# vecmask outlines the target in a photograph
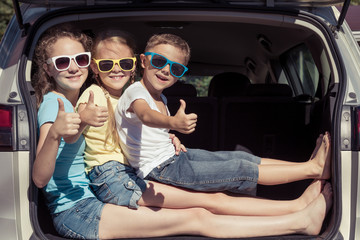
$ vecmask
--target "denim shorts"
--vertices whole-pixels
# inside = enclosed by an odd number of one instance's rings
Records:
[[[110,203],[121,206],[126,206],[130,208],[137,209],[138,207],[137,201],[141,198],[142,194],[146,189],[147,181],[142,179],[137,176],[135,169],[130,166],[122,164],[117,161],[110,161],[100,166],[96,166],[90,171],[88,175],[91,182],[90,185],[99,200],[106,203]]]
[[[187,152],[181,152],[179,156],[174,156],[152,170],[145,179],[154,180],[164,183],[197,191],[204,191],[208,192],[219,191],[227,191],[250,195],[256,195],[256,190],[259,172],[258,166],[262,160],[258,157],[243,151],[220,151],[214,152],[198,149],[187,149]]]
[[[60,235],[66,238],[73,239],[99,239],[99,223],[101,216],[102,210],[105,204],[100,201],[94,197],[89,198],[77,202],[75,206],[67,210],[52,215],[54,227]]]

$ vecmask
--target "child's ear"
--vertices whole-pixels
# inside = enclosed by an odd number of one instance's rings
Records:
[[[95,75],[99,74],[99,69],[98,71],[97,64],[93,61],[91,61],[90,66],[92,70]]]
[[[142,68],[145,68],[145,62],[146,56],[144,54],[140,54],[140,63]]]

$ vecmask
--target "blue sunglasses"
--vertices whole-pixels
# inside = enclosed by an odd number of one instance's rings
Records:
[[[170,64],[170,73],[174,76],[179,78],[183,76],[188,69],[187,67],[179,63],[168,60],[167,58],[159,54],[151,52],[144,52],[145,56],[151,55],[151,59],[150,62],[152,66],[158,69],[162,69],[163,68],[167,65]]]

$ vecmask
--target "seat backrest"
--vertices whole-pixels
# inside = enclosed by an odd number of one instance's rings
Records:
[[[180,99],[183,99],[186,103],[186,107],[185,111],[187,114],[192,113],[196,113],[198,116],[198,120],[195,132],[188,134],[183,134],[176,131],[176,135],[186,147],[206,149],[207,150],[217,150],[218,115],[217,110],[218,112],[217,98],[205,97],[197,97],[197,92],[195,87],[191,84],[190,84],[179,81],[172,86],[162,91],[167,98],[167,105],[171,115],[174,116],[177,112],[180,106]]]
[[[286,84],[250,84],[247,89],[247,96],[252,96],[271,97],[292,97],[292,90],[290,86]]]
[[[246,95],[246,90],[248,85],[250,85],[250,81],[247,76],[237,72],[224,72],[219,74],[218,74],[213,77],[210,83],[208,91],[208,96],[213,97],[225,97],[238,96],[242,96]]]
[[[305,131],[304,116],[303,108],[290,98],[283,98],[269,97],[265,98],[259,97],[230,97],[222,99],[219,115],[220,116],[219,125],[219,148],[222,150],[234,150],[238,144],[250,149],[254,154],[262,157],[281,158],[287,157],[287,153],[294,153],[296,149],[289,149],[289,142],[296,142]]]
[[[164,90],[163,93],[166,97],[172,96],[191,97],[196,97],[197,95],[197,91],[195,87],[191,84],[186,83],[179,81],[177,81],[174,85]]]
[[[179,108],[180,104],[179,100],[182,99],[186,102],[186,114],[193,113],[197,114],[198,117],[197,122],[196,129],[193,133],[189,134],[183,134],[176,132],[176,136],[178,136],[180,140],[185,146],[185,147],[205,149],[211,151],[219,150],[218,149],[218,99],[213,97],[184,97],[170,96],[166,99],[168,100],[167,104],[170,112],[172,116],[175,115]]]

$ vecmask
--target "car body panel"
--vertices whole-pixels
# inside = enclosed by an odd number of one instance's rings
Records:
[[[0,55],[4,56],[0,61],[0,104],[12,105],[16,107],[16,122],[19,127],[16,131],[19,140],[16,144],[16,151],[10,152],[0,152],[0,160],[3,164],[0,173],[0,181],[9,183],[1,185],[0,192],[9,194],[0,197],[0,232],[8,234],[5,239],[38,239],[42,238],[37,225],[32,223],[36,218],[31,205],[36,203],[32,195],[30,171],[33,157],[35,133],[31,136],[30,132],[35,132],[34,126],[26,126],[30,120],[34,123],[34,117],[28,107],[29,103],[25,96],[29,90],[19,85],[19,81],[25,81],[29,83],[31,78],[30,69],[33,51],[35,46],[31,42],[35,42],[46,29],[60,22],[76,21],[82,21],[98,17],[104,19],[114,17],[140,20],[155,17],[159,19],[177,19],[183,15],[201,20],[209,20],[212,14],[211,9],[205,12],[201,9],[195,10],[178,10],[174,4],[169,11],[151,9],[147,11],[134,9],[120,13],[115,10],[107,12],[100,12],[104,9],[109,9],[108,5],[117,4],[118,10],[126,1],[93,1],[23,1],[21,8],[24,25],[29,24],[22,31],[18,31],[19,24],[13,18],[3,39],[4,42],[12,42],[11,46],[0,44]],[[351,111],[351,107],[359,105],[359,95],[354,96],[350,93],[360,93],[360,81],[353,76],[360,76],[360,57],[359,48],[355,48],[356,43],[347,24],[342,25],[340,32],[330,26],[337,26],[337,19],[341,14],[334,8],[303,8],[290,16],[285,16],[278,13],[264,15],[259,21],[267,18],[268,24],[289,25],[296,25],[313,30],[324,43],[327,53],[332,53],[334,57],[329,57],[334,82],[344,86],[343,98],[339,99],[347,112]],[[360,207],[357,200],[360,196],[359,179],[359,154],[344,144],[344,140],[349,138],[349,121],[345,119],[345,111],[333,113],[332,119],[337,126],[344,125],[347,131],[334,130],[334,137],[339,140],[339,150],[334,150],[336,157],[336,168],[333,172],[339,181],[333,183],[335,193],[340,196],[334,203],[337,209],[339,232],[335,229],[331,235],[331,239],[360,239]],[[245,12],[237,13],[223,7],[213,21],[232,21],[237,18],[241,19],[252,18],[255,23],[257,15],[251,12]],[[275,6],[288,7],[293,3],[298,7],[316,6],[306,1],[266,1]],[[264,1],[232,1],[234,5],[248,4],[254,7],[265,6]],[[316,1],[318,6],[330,5],[344,1]],[[85,5],[81,10],[77,10],[73,7],[66,8],[61,6],[80,5]],[[36,3],[36,7],[26,2]],[[167,1],[156,1],[160,4]],[[13,93],[11,98],[8,93]],[[345,64],[349,62],[356,64]],[[27,72],[21,70],[25,68]]]
[[[351,7],[350,5],[346,18],[346,20],[352,31],[354,36],[360,46],[360,5],[352,5]]]
[[[2,182],[0,191],[3,193],[0,197],[0,230],[3,239],[29,239],[33,232],[32,226],[30,220],[30,216],[28,192],[30,183],[29,170],[29,153],[19,151],[17,152],[1,152],[0,156],[0,160],[2,164],[0,180]]]
[[[342,200],[342,215],[341,224],[339,230],[342,234],[345,239],[359,239],[360,235],[359,228],[360,224],[358,200],[359,198],[359,181],[358,176],[360,170],[359,165],[359,158],[358,153],[354,153],[350,151],[343,151],[341,154],[342,163],[341,161],[342,180],[341,185],[342,192],[341,196]],[[353,190],[356,189],[356,191]]]

